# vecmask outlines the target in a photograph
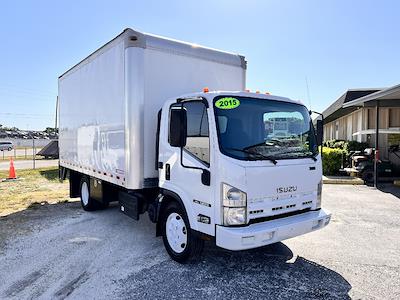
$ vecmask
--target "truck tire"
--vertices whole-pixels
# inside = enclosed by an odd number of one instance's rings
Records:
[[[374,181],[374,176],[375,178],[374,174],[375,175],[373,170],[365,170],[362,174],[362,178],[365,183],[373,183]]]
[[[177,202],[173,202],[168,205],[163,213],[161,219],[163,242],[166,250],[172,259],[180,263],[184,263],[198,259],[202,252],[204,245],[204,241],[199,238],[191,229],[187,216],[183,208]]]
[[[90,193],[89,178],[85,176],[84,175],[81,179],[80,186],[80,197],[82,208],[86,211],[93,211],[99,208],[97,204],[97,201],[93,199],[90,197]]]

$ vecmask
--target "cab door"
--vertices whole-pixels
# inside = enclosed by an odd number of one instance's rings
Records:
[[[163,138],[160,138],[159,169],[159,177],[160,187],[166,190],[177,194],[183,202],[192,229],[211,235],[214,235],[215,222],[213,213],[214,205],[212,199],[212,174],[211,170],[212,162],[212,156],[210,150],[209,111],[207,103],[197,99],[178,102],[170,106],[168,110],[163,109],[162,123],[166,125],[163,129]],[[172,147],[168,140],[168,136],[170,124],[170,114],[173,109],[184,109],[186,113],[187,126],[186,127],[186,145],[183,147]]]

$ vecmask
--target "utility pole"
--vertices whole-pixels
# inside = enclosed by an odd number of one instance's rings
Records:
[[[33,169],[35,169],[35,157],[36,153],[35,148],[35,142],[33,134],[32,133],[32,137],[33,153]]]
[[[379,101],[377,100],[376,102],[375,111],[376,125],[375,123],[376,128],[375,137],[375,143],[374,162],[374,187],[377,188],[378,184],[378,176],[379,156],[379,122],[380,124],[379,117],[380,109],[379,105]]]

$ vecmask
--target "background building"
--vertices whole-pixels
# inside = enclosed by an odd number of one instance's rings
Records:
[[[376,124],[378,111],[379,127],[379,142],[380,158],[388,160],[400,167],[400,159],[396,156],[388,151],[390,146],[400,144],[400,84],[389,88],[353,89],[349,90],[345,93],[323,112],[324,118],[324,141],[335,139],[352,141],[367,142],[371,147],[375,147]]]

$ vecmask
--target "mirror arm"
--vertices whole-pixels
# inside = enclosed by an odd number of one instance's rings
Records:
[[[204,173],[208,172],[209,175],[211,173],[206,169],[205,169],[198,167],[191,166],[187,166],[183,164],[183,147],[181,147],[180,150],[180,163],[183,168],[193,169],[197,170],[201,170],[203,172],[202,177],[202,183],[207,186],[210,186],[210,177],[208,174],[207,178],[205,178]]]
[[[310,111],[310,114],[314,113],[321,116],[323,121],[324,118],[323,117],[323,114],[315,111],[311,111],[310,109],[309,113]]]

